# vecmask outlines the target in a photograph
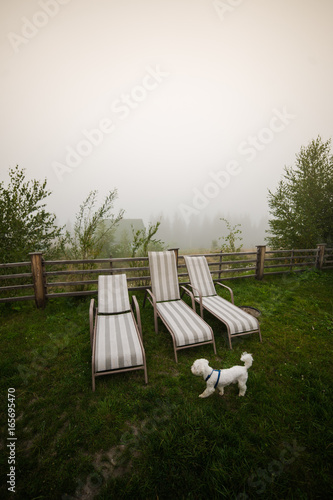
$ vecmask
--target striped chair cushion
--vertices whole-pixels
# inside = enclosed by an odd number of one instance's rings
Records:
[[[108,314],[125,312],[130,310],[127,282],[125,274],[121,274],[117,275],[100,275],[98,278],[98,313],[104,314]]]
[[[148,252],[151,280],[152,291],[155,297],[157,302],[163,301],[180,299],[178,278],[175,255],[173,251],[164,251],[162,252]]]
[[[198,296],[197,289],[204,296],[209,296],[216,295],[216,291],[215,288],[206,258],[202,256],[184,256],[185,261],[188,271],[191,283],[195,290],[193,290],[194,295]]]
[[[227,322],[230,330],[230,334],[235,334],[259,329],[259,324],[256,318],[247,313],[230,302],[217,295],[212,297],[203,297],[202,300],[203,306],[222,321]]]
[[[128,367],[143,365],[143,357],[141,345],[139,341],[138,335],[131,312],[122,314],[107,316],[98,316],[97,322],[96,339],[95,364],[95,371],[100,372],[125,368]]]
[[[180,300],[160,303],[156,305],[158,313],[168,326],[174,335],[175,337],[175,342],[177,347],[194,344],[202,342],[206,342],[212,340],[212,332],[209,326],[203,321],[201,317],[194,312],[186,303]]]

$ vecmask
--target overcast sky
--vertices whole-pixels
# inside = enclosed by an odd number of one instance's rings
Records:
[[[193,217],[228,213],[248,213],[254,220],[267,212],[267,189],[274,190],[282,176],[284,165],[292,165],[301,146],[320,135],[326,140],[332,137],[333,105],[333,0],[324,0],[1,0],[0,7],[1,46],[1,151],[0,180],[8,180],[8,168],[17,165],[26,169],[28,178],[47,179],[52,195],[48,200],[48,209],[57,214],[60,224],[72,219],[91,189],[98,189],[100,201],[112,189],[117,188],[119,195],[114,209],[124,208],[127,218],[143,218],[145,222],[162,212],[170,216],[177,214],[188,221]]]

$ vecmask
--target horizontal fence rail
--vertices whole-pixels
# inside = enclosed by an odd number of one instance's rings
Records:
[[[93,295],[97,293],[98,276],[102,274],[113,274],[126,273],[128,283],[130,291],[143,290],[150,287],[150,274],[148,262],[148,257],[134,257],[75,260],[45,260],[41,252],[30,253],[30,262],[24,262],[0,264],[0,302],[9,302],[29,300],[35,300],[36,307],[44,307],[47,300],[51,298]],[[333,268],[333,248],[327,248],[325,244],[321,244],[314,249],[271,250],[262,245],[258,246],[255,251],[224,253],[192,254],[206,256],[213,281],[246,278],[255,278],[261,280],[265,276],[293,272],[300,272],[307,268],[314,268],[322,270]],[[189,279],[183,255],[179,255],[178,249],[168,249],[175,252],[180,283],[187,284]],[[32,290],[31,294],[25,293]]]

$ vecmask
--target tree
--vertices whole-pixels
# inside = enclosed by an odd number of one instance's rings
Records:
[[[319,135],[316,139],[311,141],[307,147],[302,147],[299,154],[297,154],[295,167],[285,167],[285,173],[283,178],[279,183],[277,190],[274,194],[269,190],[268,200],[270,213],[274,218],[269,220],[269,232],[272,236],[266,238],[269,245],[273,248],[314,248],[319,243],[326,243],[332,247],[333,241],[333,158],[330,152],[331,139],[324,143]]]
[[[85,200],[80,206],[79,210],[76,216],[73,235],[66,231],[66,235],[61,242],[61,248],[66,257],[77,259],[93,259],[98,257],[107,240],[111,235],[114,228],[123,217],[124,210],[120,210],[117,216],[112,214],[114,200],[117,198],[117,190],[115,189],[108,193],[100,207],[96,208],[98,191],[96,190],[91,191]]]
[[[149,223],[148,232],[145,228],[135,231],[132,225],[132,236],[133,238],[131,244],[131,257],[146,257],[149,250],[159,251],[164,249],[164,244],[161,240],[153,238],[157,232],[160,225],[159,221],[154,224]],[[129,263],[131,267],[144,267],[146,264],[143,262],[134,262]],[[146,279],[142,280],[138,279],[135,286],[146,286]],[[147,276],[146,275],[145,271],[136,271],[135,274],[138,278]]]
[[[150,249],[155,250],[162,250],[164,247],[164,243],[159,239],[152,238],[157,232],[161,222],[156,222],[156,224],[149,224],[148,233],[146,228],[138,230],[135,232],[133,226],[132,229],[133,240],[131,246],[131,256],[134,257],[138,255],[143,256],[147,256]]]
[[[227,229],[229,232],[227,236],[223,236],[218,239],[224,241],[221,246],[221,252],[230,253],[236,252],[240,252],[243,245],[236,247],[236,240],[242,241],[243,238],[240,236],[238,236],[242,234],[242,230],[237,228],[241,227],[241,224],[237,224],[232,227],[228,220],[224,218],[219,218],[227,224]]]
[[[50,252],[54,244],[56,239],[60,236],[62,229],[55,224],[56,216],[50,213],[45,210],[46,204],[42,202],[52,193],[46,189],[47,183],[46,179],[43,181],[33,180],[25,181],[25,170],[18,167],[10,168],[9,171],[10,182],[6,188],[3,181],[0,184],[0,260],[3,262],[14,262],[28,260],[28,253],[41,250],[45,253]]]

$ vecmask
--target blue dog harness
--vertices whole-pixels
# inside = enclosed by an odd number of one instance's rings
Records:
[[[215,371],[219,372],[218,373],[218,377],[216,382],[214,386],[214,388],[215,390],[219,382],[220,376],[220,374],[221,370],[216,370],[213,369],[211,373],[206,377],[205,381],[207,382],[213,373]]]

